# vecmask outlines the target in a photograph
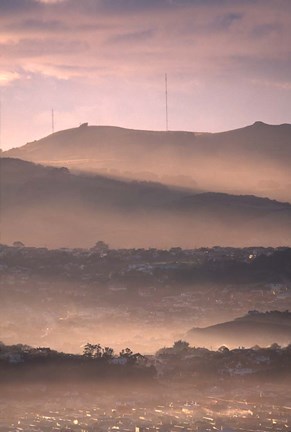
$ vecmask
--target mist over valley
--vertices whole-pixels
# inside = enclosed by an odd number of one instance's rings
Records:
[[[242,247],[254,245],[269,246],[285,246],[291,244],[291,204],[254,196],[232,195],[223,193],[194,191],[186,188],[168,186],[157,183],[141,181],[123,180],[100,175],[74,174],[66,168],[47,167],[18,159],[1,158],[1,193],[2,243],[12,243],[19,240],[31,246],[63,247],[89,247],[93,239],[102,239],[113,247],[147,247],[166,248],[177,246],[188,248],[217,245]]]
[[[291,2],[287,0],[244,1],[190,0],[0,0],[0,432],[286,432],[291,430],[291,46]]]
[[[291,159],[291,124],[271,125],[258,121],[251,125],[240,129],[217,133],[205,133],[178,131],[167,132],[134,130],[108,126],[89,126],[85,123],[79,127],[58,132],[20,147],[3,152],[3,156],[22,159],[47,165],[64,166],[76,171],[99,173],[112,177],[154,181],[170,185],[186,187],[195,190],[264,196],[282,201],[291,201],[290,189],[291,181],[290,169]]]

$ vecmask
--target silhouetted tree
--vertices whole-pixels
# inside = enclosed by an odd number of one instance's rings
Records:
[[[229,353],[230,349],[229,351],[229,348],[223,345],[224,346],[222,346],[218,348],[218,352],[223,353]]]
[[[114,356],[114,350],[112,348],[108,347],[104,347],[102,357],[103,358],[107,360],[111,360]]]
[[[124,350],[123,348],[119,355],[121,358],[125,358],[129,359],[133,354],[133,351],[129,348],[125,348]]]
[[[281,347],[278,343],[274,343],[269,347],[273,350],[280,350],[281,348]]]
[[[179,340],[177,341],[175,341],[173,345],[173,349],[177,352],[179,352],[186,351],[189,347],[189,343],[187,341]]]
[[[25,247],[24,243],[23,243],[20,241],[16,241],[14,242],[13,243],[13,247],[20,248],[21,248]]]
[[[93,357],[94,349],[94,345],[93,345],[89,343],[87,343],[84,347],[83,351],[83,355],[86,357],[91,358]]]
[[[84,347],[83,354],[84,356],[92,358],[101,358],[102,356],[103,349],[100,344],[93,344],[87,343]]]
[[[127,348],[125,349],[124,349],[120,352],[119,357],[127,360],[127,363],[130,364],[145,363],[146,361],[145,357],[143,356],[139,353],[133,353],[133,351],[131,349]]]
[[[108,244],[107,244],[103,241],[98,241],[91,249],[92,251],[100,253],[104,253],[108,252],[109,248]]]

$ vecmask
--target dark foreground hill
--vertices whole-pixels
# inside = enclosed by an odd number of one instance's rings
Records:
[[[102,239],[114,247],[156,247],[165,248],[177,245],[187,247],[222,245],[245,246],[257,244],[269,246],[291,245],[291,205],[252,196],[236,196],[218,193],[193,193],[188,190],[171,188],[155,183],[131,181],[122,181],[102,176],[74,175],[65,168],[46,167],[17,159],[1,158],[1,241],[6,244],[18,240],[31,245],[52,247],[73,246],[89,246],[97,240]]]
[[[234,347],[241,346],[250,347],[255,345],[266,346],[276,343],[286,345],[291,343],[291,312],[285,312],[273,311],[264,313],[260,313],[256,311],[251,311],[246,315],[231,321],[203,328],[194,328],[189,331],[187,335],[188,340],[197,346],[212,346],[216,347],[221,345],[225,345],[229,347]]]
[[[4,157],[12,157],[51,165],[64,166],[78,170],[103,173],[119,177],[158,181],[163,183],[231,193],[250,194],[270,197],[285,201],[291,201],[290,189],[291,181],[290,167],[291,163],[291,125],[287,124],[273,126],[259,122],[252,125],[236,130],[219,133],[165,132],[144,131],[102,126],[84,126],[58,132],[15,149],[4,152]]]

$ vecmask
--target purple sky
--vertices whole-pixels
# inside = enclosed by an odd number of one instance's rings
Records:
[[[51,133],[51,107],[55,110],[56,130],[77,126],[81,123],[113,125],[141,129],[165,129],[164,73],[168,73],[169,97],[169,128],[173,130],[220,131],[241,127],[259,120],[269,123],[291,123],[291,0],[285,0],[29,0],[0,0],[0,88],[2,104],[2,149],[18,146]]]

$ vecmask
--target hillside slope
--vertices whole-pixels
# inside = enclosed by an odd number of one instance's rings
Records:
[[[90,246],[100,238],[115,247],[169,247],[177,245],[185,247],[210,246],[215,244],[240,246],[255,245],[291,245],[291,204],[250,196],[235,196],[218,193],[194,193],[186,189],[171,188],[157,183],[131,181],[127,182],[102,176],[75,175],[65,168],[46,167],[17,159],[1,158],[1,242],[8,243],[18,240],[37,246],[47,245],[52,247],[73,246]]]
[[[252,125],[240,129],[219,133],[169,132],[161,132],[134,130],[105,126],[83,126],[55,133],[44,138],[27,144],[21,147],[4,152],[4,156],[59,166],[65,166],[77,170],[103,173],[119,177],[152,180],[170,184],[232,193],[254,194],[291,202],[291,174],[289,168],[291,164],[291,124],[269,125],[261,122],[257,122]]]
[[[192,328],[187,334],[187,339],[198,346],[211,346],[215,347],[223,345],[230,347],[234,347],[241,346],[250,347],[255,345],[266,346],[270,345],[275,342],[281,344],[287,344],[291,343],[291,312],[281,312],[275,311],[264,313],[253,311],[244,316],[231,321],[204,328]]]

